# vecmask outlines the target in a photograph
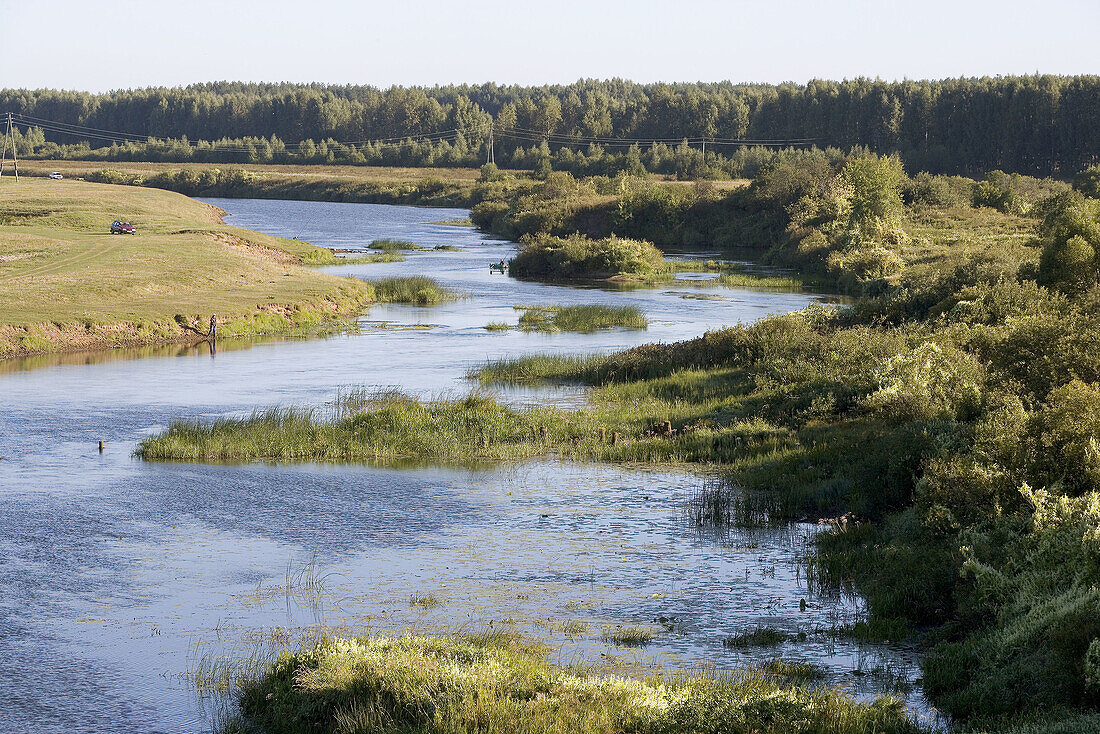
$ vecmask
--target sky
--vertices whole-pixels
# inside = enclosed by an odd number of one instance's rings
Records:
[[[932,0],[897,2],[890,0],[775,0],[584,2],[574,0],[485,2],[298,0],[161,2],[157,0],[0,0],[0,88],[54,88],[97,91],[222,80],[317,82],[379,86],[494,82],[530,85],[616,77],[642,82],[669,81],[804,82],[810,79],[880,78],[890,80],[1026,74],[1100,74],[1100,0]]]

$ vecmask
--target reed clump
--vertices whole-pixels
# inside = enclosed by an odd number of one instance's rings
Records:
[[[388,263],[404,262],[407,258],[399,251],[387,250],[385,251],[356,255],[343,256],[336,259],[335,264],[343,265],[348,264],[365,264]]]
[[[789,639],[790,635],[774,628],[765,626],[758,627],[733,635],[723,639],[723,645],[728,648],[743,648],[769,646],[775,646]]]
[[[368,247],[373,250],[377,250],[393,252],[426,250],[427,248],[407,240],[399,240],[384,238],[372,241]]]
[[[767,675],[749,672],[708,676],[653,677],[638,680],[549,665],[542,648],[502,632],[453,638],[407,636],[399,637],[328,638],[295,653],[285,652],[261,675],[241,687],[239,716],[225,725],[224,732],[262,731],[283,733],[392,731],[442,733],[523,731],[550,734],[586,732],[597,734],[700,734],[719,731],[750,731],[760,734],[800,733],[853,734],[875,731],[884,734],[917,734],[924,729],[908,719],[899,699],[883,697],[870,704],[859,703],[837,692],[783,686]]]
[[[382,303],[401,303],[425,306],[455,300],[459,297],[456,292],[441,285],[433,279],[425,276],[405,276],[378,279],[370,282],[374,289],[376,299]]]
[[[643,330],[648,327],[648,321],[640,309],[634,306],[612,306],[594,304],[590,305],[560,306],[517,306],[516,309],[524,311],[519,318],[518,329],[525,331],[554,332],[564,331],[569,332],[588,333],[603,329],[616,328]]]
[[[604,626],[601,635],[602,641],[621,646],[636,647],[643,647],[651,643],[655,637],[654,629],[647,627],[631,625]]]

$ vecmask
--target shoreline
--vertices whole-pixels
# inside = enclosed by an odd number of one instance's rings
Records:
[[[362,280],[317,272],[309,266],[339,263],[331,250],[225,224],[227,212],[213,204],[162,190],[71,181],[54,182],[34,178],[0,188],[0,231],[4,236],[0,254],[0,310],[7,318],[0,325],[0,360],[65,353],[176,345],[195,345],[207,340],[210,314],[218,314],[218,338],[232,339],[310,333],[347,323],[375,301],[372,287]],[[118,218],[121,211],[138,226],[138,236],[107,235],[102,224]]]

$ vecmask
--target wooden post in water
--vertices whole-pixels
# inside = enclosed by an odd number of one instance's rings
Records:
[[[102,440],[101,439],[98,443],[98,449],[99,453],[103,453],[104,451],[104,445]]]

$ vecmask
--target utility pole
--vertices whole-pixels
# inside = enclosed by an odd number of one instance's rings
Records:
[[[706,137],[702,138],[702,155],[704,166],[705,164],[705,151]]]
[[[8,128],[4,135],[4,144],[3,151],[0,155],[0,176],[2,176],[4,164],[6,160],[6,153],[8,140],[10,137],[13,156],[13,164],[16,182],[19,182],[17,154],[15,148],[14,132],[11,111],[7,115]]]
[[[494,138],[494,121],[491,120],[490,124],[487,151],[487,156],[486,163],[495,163]]]

